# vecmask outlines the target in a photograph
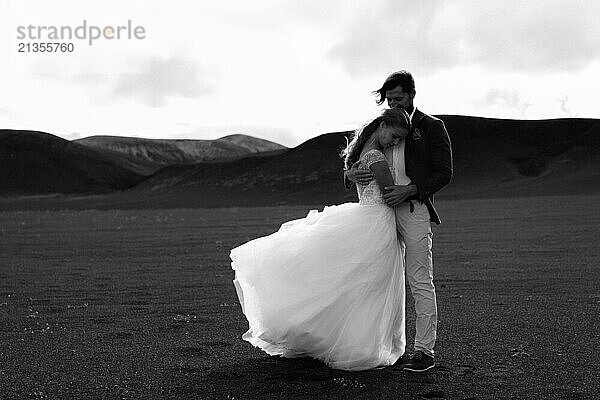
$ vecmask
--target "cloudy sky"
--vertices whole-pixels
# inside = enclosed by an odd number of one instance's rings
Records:
[[[268,0],[196,1],[137,0],[131,1],[0,0],[0,89],[0,128],[42,130],[68,139],[103,134],[157,138],[188,138],[211,139],[234,133],[245,133],[293,146],[322,133],[352,129],[379,112],[370,91],[378,88],[388,73],[402,68],[414,72],[417,88],[416,105],[426,113],[471,115],[502,118],[535,119],[570,117],[600,117],[600,3],[596,0],[418,0]],[[130,23],[144,29],[144,39],[98,39],[89,44],[89,29],[86,39],[37,39],[37,27],[81,27],[85,19],[86,25],[106,29],[107,35]],[[18,52],[19,46],[42,41],[74,43],[73,53],[48,53]],[[18,27],[34,26],[34,37],[18,38]]]

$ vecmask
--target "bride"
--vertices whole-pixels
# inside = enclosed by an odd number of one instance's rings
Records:
[[[333,368],[347,370],[361,370],[392,365],[405,353],[405,298],[404,267],[398,242],[393,209],[384,204],[382,187],[393,185],[393,178],[383,152],[385,148],[396,144],[407,136],[410,127],[409,116],[402,109],[389,109],[356,131],[352,140],[344,151],[346,169],[358,162],[359,168],[370,169],[377,178],[367,185],[357,185],[359,202],[324,207],[324,211],[311,210],[306,217],[284,223],[277,232],[248,242],[231,250],[232,267],[235,271],[234,283],[242,309],[249,323],[249,330],[241,337],[271,355],[290,357],[309,356],[320,360]]]

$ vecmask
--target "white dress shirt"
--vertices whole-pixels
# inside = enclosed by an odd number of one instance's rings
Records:
[[[406,176],[405,165],[405,139],[398,144],[394,146],[386,151],[386,156],[393,164],[390,166],[395,185],[407,185],[412,181]],[[413,111],[411,112],[410,116],[411,124],[416,108],[416,107],[413,107]]]

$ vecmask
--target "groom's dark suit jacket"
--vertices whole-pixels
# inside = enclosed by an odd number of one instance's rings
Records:
[[[441,220],[434,206],[434,194],[440,190],[450,182],[453,174],[452,152],[450,138],[443,122],[439,119],[424,113],[416,108],[412,120],[412,128],[405,145],[405,166],[406,174],[418,188],[418,194],[411,199],[419,200],[425,204],[429,211],[431,221],[439,224]]]
[[[439,119],[424,113],[416,108],[412,120],[412,129],[406,139],[405,148],[405,173],[418,188],[418,194],[407,200],[418,200],[426,205],[430,214],[430,221],[440,225],[441,220],[434,206],[434,194],[448,184],[452,178],[453,170],[452,155],[450,138],[443,122]],[[346,181],[347,188],[350,182]]]

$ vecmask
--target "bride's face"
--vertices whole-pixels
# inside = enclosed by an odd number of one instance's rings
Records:
[[[389,126],[384,123],[382,123],[378,129],[378,134],[379,144],[384,148],[390,147],[396,145],[406,138],[408,134],[408,130],[404,128],[400,128]]]

